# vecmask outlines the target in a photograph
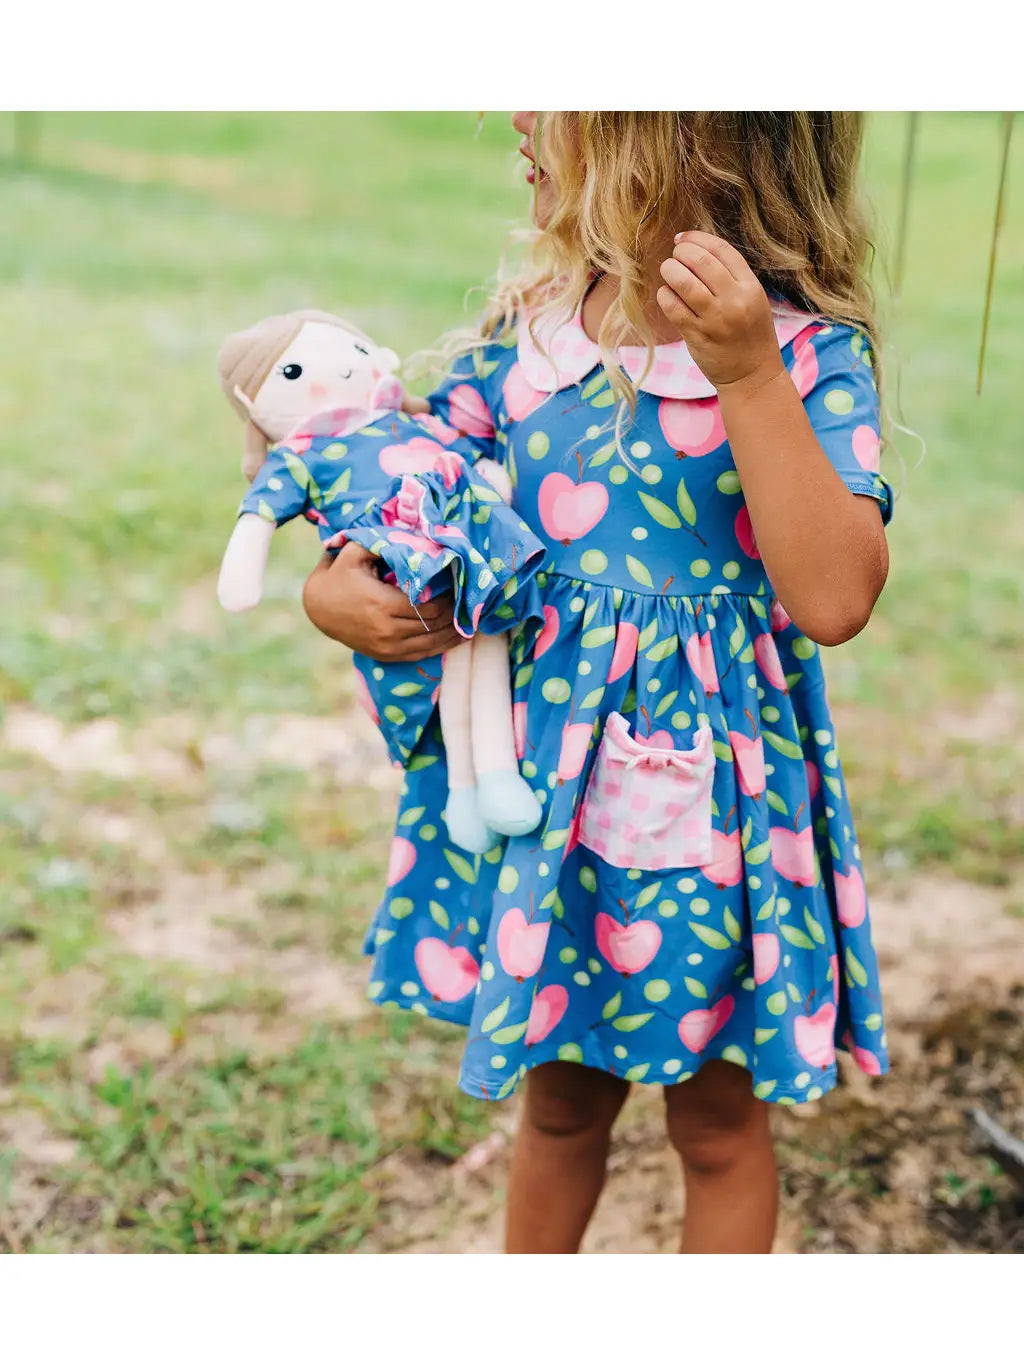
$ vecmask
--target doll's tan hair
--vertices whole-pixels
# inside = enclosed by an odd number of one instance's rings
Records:
[[[372,346],[373,342],[361,329],[337,315],[318,309],[301,309],[289,313],[271,316],[226,338],[218,354],[217,367],[220,384],[228,400],[245,423],[242,472],[251,482],[265,459],[269,443],[268,437],[253,420],[250,410],[238,397],[238,391],[252,402],[276,362],[307,323],[316,322],[338,327]]]

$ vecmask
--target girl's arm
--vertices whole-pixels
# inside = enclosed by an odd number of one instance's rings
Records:
[[[824,645],[840,644],[863,629],[886,580],[888,556],[876,481],[857,468],[853,492],[821,445],[794,384],[783,365],[767,296],[739,252],[710,233],[681,233],[671,260],[664,262],[659,302],[666,315],[679,326],[694,359],[718,391],[720,408],[759,551],[780,603],[806,635]],[[855,429],[847,418],[845,430],[851,440]]]

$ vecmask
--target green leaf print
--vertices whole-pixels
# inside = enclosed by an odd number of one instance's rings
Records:
[[[646,510],[653,519],[662,526],[672,530],[681,529],[682,523],[676,513],[662,501],[645,492],[639,491],[639,497]]]
[[[496,1095],[496,1100],[501,1100],[506,1098],[511,1094],[519,1079],[518,1072],[513,1072],[501,1087]]]
[[[328,461],[335,462],[345,457],[347,453],[347,446],[344,442],[338,441],[332,443],[321,451],[320,458]]]
[[[290,450],[286,448],[281,448],[280,453],[289,473],[297,485],[305,491],[310,491],[313,484],[312,477],[308,468],[304,462]]]
[[[638,652],[642,652],[651,645],[657,636],[658,624],[656,620],[651,622],[640,632],[637,643]],[[623,708],[627,710],[632,710],[632,706]]]
[[[273,509],[265,499],[259,499],[257,508],[258,514],[262,519],[276,525],[276,515]]]
[[[722,741],[714,740],[712,745],[714,754],[719,761],[732,763],[734,760],[731,746]]]
[[[697,518],[696,509],[687,489],[684,478],[679,478],[676,493],[676,501],[681,516],[684,522],[691,527],[695,526]]]
[[[658,894],[661,887],[661,882],[657,881],[644,888],[637,896],[634,904],[636,909],[642,909],[652,902]]]
[[[804,918],[809,932],[811,936],[819,945],[823,945],[826,941],[826,935],[821,925],[815,920],[810,911],[806,906],[804,912]]]
[[[846,965],[851,977],[856,984],[862,987],[866,987],[868,983],[868,978],[866,970],[853,953],[851,949],[848,947],[845,955]]]
[[[422,817],[426,809],[425,805],[405,811],[398,820],[399,826],[406,826],[414,824]]]
[[[741,842],[743,850],[746,851],[749,846],[752,833],[752,821],[749,816],[742,829]]]
[[[597,707],[600,703],[603,697],[606,687],[602,685],[587,694],[579,704],[579,710],[587,709]]]
[[[778,1016],[784,1014],[787,1009],[787,1002],[785,993],[782,991],[778,991],[769,996],[766,1001],[766,1006],[770,1014]]]
[[[735,656],[742,648],[746,640],[746,632],[744,624],[740,620],[729,637],[729,650],[731,656]]]
[[[525,1022],[519,1024],[507,1026],[493,1033],[491,1041],[501,1046],[505,1046],[518,1041],[526,1032],[529,1023]]]
[[[696,978],[685,976],[684,983],[690,994],[699,999],[707,999],[707,992],[706,988],[700,980]]]
[[[615,626],[609,625],[594,628],[585,632],[581,638],[581,644],[584,649],[596,648],[607,644],[614,640],[616,632]]]
[[[465,882],[470,885],[475,885],[477,881],[477,871],[465,858],[446,847],[443,854],[455,873]]]
[[[404,682],[393,687],[392,694],[396,696],[403,697],[418,695],[423,692],[424,688],[423,684],[412,682]]]
[[[591,401],[591,406],[597,408],[602,408],[612,405],[615,401],[615,395],[613,389],[609,388],[598,393]]]
[[[432,765],[438,761],[438,755],[417,755],[408,764],[408,771],[413,772],[422,770]]]
[[[778,1033],[778,1029],[774,1028],[769,1029],[763,1028],[756,1028],[754,1034],[754,1039],[755,1045],[759,1046],[769,1041]]]
[[[679,694],[678,690],[672,690],[662,697],[654,711],[654,717],[657,718],[670,709],[674,704]]]
[[[610,442],[603,446],[587,459],[587,469],[599,467],[607,462],[617,453],[615,442]]]
[[[447,931],[450,929],[450,921],[449,916],[445,908],[435,901],[431,900],[429,903],[429,912],[432,918],[442,930]]]
[[[772,809],[788,818],[789,812],[785,802],[778,794],[769,789],[766,793],[767,804]]]
[[[726,930],[729,936],[734,942],[739,943],[742,936],[741,926],[730,910],[727,907],[724,911],[723,920]]]
[[[770,839],[746,851],[745,859],[748,864],[758,865],[764,862],[769,858],[771,851]]]
[[[584,613],[582,624],[584,629],[589,627],[597,611],[600,604],[600,598],[595,597],[587,607]]]
[[[729,949],[731,945],[729,940],[720,932],[700,923],[689,921],[689,926],[692,932],[707,946],[719,950]]]
[[[620,1016],[612,1021],[612,1027],[618,1031],[625,1032],[632,1032],[641,1028],[654,1017],[653,1011],[639,1014]]]
[[[782,924],[779,931],[782,937],[793,946],[804,949],[813,950],[814,946],[813,942],[803,931],[788,924]]]
[[[568,828],[559,830],[550,831],[545,834],[542,841],[542,846],[545,851],[552,851],[563,847],[567,841],[568,835]]]
[[[627,554],[625,557],[627,568],[632,577],[643,586],[653,589],[654,584],[649,571],[642,561],[631,555]]]
[[[621,992],[617,992],[605,1005],[602,1010],[602,1018],[607,1021],[613,1018],[621,1007],[622,1001],[622,996]]]
[[[326,492],[324,496],[324,500],[325,504],[329,503],[335,499],[348,491],[351,480],[351,467],[346,467]]]
[[[481,1024],[481,1032],[489,1033],[502,1023],[508,1012],[511,998],[507,996],[500,1004],[487,1014]]]
[[[785,757],[800,760],[803,756],[802,748],[793,741],[765,730],[762,733],[763,739]]]
[[[826,774],[824,780],[825,784],[834,797],[838,800],[842,799],[843,793],[842,786],[839,780]]]
[[[646,658],[653,662],[661,662],[671,657],[678,650],[679,642],[677,636],[670,636],[656,644],[647,651]]]
[[[598,391],[608,383],[606,372],[602,368],[581,390],[581,399],[588,400],[594,396]]]

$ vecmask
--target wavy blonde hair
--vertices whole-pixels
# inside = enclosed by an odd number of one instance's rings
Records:
[[[655,340],[643,311],[650,255],[680,229],[701,229],[725,238],[742,253],[765,288],[797,306],[861,328],[874,346],[878,335],[875,302],[867,271],[873,251],[857,185],[864,117],[858,112],[553,112],[540,116],[536,141],[541,167],[547,172],[557,200],[547,225],[527,235],[529,249],[519,273],[496,281],[474,340],[492,337],[524,313],[575,313],[595,273],[618,279],[618,295],[602,320],[597,340],[614,390],[635,411],[636,390],[615,359],[615,350],[630,333],[642,337],[652,364]],[[449,336],[449,357],[474,343],[465,332]]]

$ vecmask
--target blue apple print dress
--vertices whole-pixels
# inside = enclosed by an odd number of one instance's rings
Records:
[[[887,1070],[886,1042],[863,878],[817,646],[798,631],[775,600],[757,549],[714,392],[681,343],[658,347],[647,377],[643,350],[622,347],[620,361],[640,386],[637,414],[616,442],[616,403],[598,352],[576,318],[504,335],[461,360],[433,400],[436,417],[445,421],[451,391],[472,386],[494,419],[488,454],[506,463],[516,488],[515,508],[546,546],[537,584],[543,618],[512,636],[514,719],[522,770],[545,809],[539,829],[473,859],[446,841],[444,754],[436,719],[424,727],[407,766],[385,896],[368,935],[373,999],[468,1026],[459,1084],[470,1094],[498,1100],[510,1094],[529,1068],[557,1059],[585,1064],[640,1083],[684,1083],[707,1059],[722,1058],[749,1070],[755,1095],[780,1104],[815,1099],[835,1085],[837,1045],[871,1075]],[[779,301],[774,318],[783,358],[823,447],[846,486],[891,513],[891,491],[878,472],[878,406],[869,347],[861,332],[800,314]],[[402,667],[370,677],[378,714],[403,682]]]

